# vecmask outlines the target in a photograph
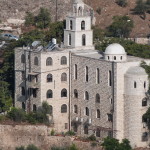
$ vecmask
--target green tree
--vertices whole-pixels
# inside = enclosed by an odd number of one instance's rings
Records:
[[[114,16],[113,18],[113,22],[108,28],[108,36],[119,37],[129,37],[131,31],[132,31],[134,24],[133,25],[133,20],[131,19],[127,16]]]
[[[0,112],[4,112],[9,110],[12,105],[12,100],[11,95],[8,89],[8,85],[9,86],[7,82],[3,81],[0,81]]]
[[[97,40],[102,40],[103,39],[105,35],[105,31],[101,29],[97,26],[93,26],[92,29],[93,27],[93,35],[94,41]]]
[[[142,15],[143,19],[147,18],[146,17],[147,7],[145,2],[142,1],[144,0],[137,0],[136,3],[136,5],[134,9],[133,8],[134,13],[138,15]]]
[[[51,19],[49,11],[45,8],[40,8],[40,12],[39,13],[35,18],[35,22],[36,26],[42,29],[43,29],[47,28],[50,24]]]
[[[25,25],[27,26],[34,25],[34,21],[35,17],[34,16],[31,12],[27,12],[26,16],[25,17]]]
[[[116,0],[116,2],[119,6],[124,7],[128,6],[127,5],[127,0]]]
[[[119,146],[118,150],[132,150],[132,148],[130,144],[130,141],[127,139],[123,139]]]
[[[146,120],[148,121],[146,122],[149,129],[150,131],[150,107],[143,116],[143,119]]]

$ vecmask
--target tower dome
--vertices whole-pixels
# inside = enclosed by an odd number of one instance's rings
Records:
[[[125,61],[126,61],[126,53],[124,47],[117,43],[112,43],[114,44],[110,44],[106,49],[104,54],[105,56],[105,60],[118,62]]]

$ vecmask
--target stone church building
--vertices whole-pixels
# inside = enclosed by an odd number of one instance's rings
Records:
[[[101,139],[107,136],[112,136],[120,140],[124,138],[129,139],[133,147],[139,146],[140,147],[149,145],[150,143],[149,137],[150,137],[146,124],[142,118],[142,116],[148,108],[150,103],[146,95],[149,85],[148,76],[143,68],[140,67],[140,63],[144,61],[149,64],[150,60],[147,60],[131,56],[127,56],[125,49],[119,44],[115,43],[108,46],[103,54],[93,48],[93,33],[91,26],[93,19],[93,11],[80,0],[74,0],[71,13],[66,16],[66,27],[64,30],[64,43],[59,47],[57,44],[55,39],[45,47],[40,46],[38,41],[34,42],[31,47],[16,48],[15,53],[15,106],[26,110],[27,111],[36,111],[43,101],[47,101],[51,108],[51,120],[54,124],[54,129],[58,132],[65,132],[69,130],[72,130],[81,136],[89,136],[93,134],[98,138]]]

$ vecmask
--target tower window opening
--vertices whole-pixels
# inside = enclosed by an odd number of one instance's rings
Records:
[[[144,98],[142,101],[142,105],[143,107],[147,106],[147,98]]]
[[[33,104],[33,112],[36,112],[37,110],[37,108],[35,104]]]
[[[88,134],[88,126],[86,124],[84,127],[84,134]]]
[[[97,109],[96,116],[96,118],[100,118],[100,111],[101,110]]]
[[[71,46],[71,34],[69,34],[69,46]]]
[[[114,60],[116,60],[116,56],[114,56]]]
[[[46,61],[46,66],[51,66],[53,63],[52,58],[50,57],[48,57]]]
[[[82,46],[86,46],[86,35],[84,33],[82,36]]]
[[[89,108],[87,106],[85,109],[85,115],[88,116],[89,116]]]
[[[61,59],[61,65],[66,65],[67,63],[67,57],[66,56],[62,56]]]
[[[47,82],[52,82],[53,81],[53,77],[52,74],[48,74],[47,77]]]
[[[67,105],[65,104],[64,103],[61,107],[61,113],[67,113]]]
[[[108,118],[108,121],[111,122],[113,121],[113,117],[112,114],[107,114]]]
[[[77,105],[74,105],[74,113],[78,114],[78,109]]]
[[[74,29],[73,28],[73,23],[71,19],[70,21],[70,30]]]
[[[134,88],[137,88],[137,84],[134,80]]]
[[[96,136],[99,137],[100,137],[100,129],[97,129],[96,132]]]
[[[47,93],[47,98],[53,98],[53,94],[52,90],[48,90]]]
[[[76,88],[74,91],[74,98],[78,98],[78,92]]]
[[[62,89],[61,93],[61,97],[67,97],[67,90],[66,89]]]
[[[144,81],[144,90],[146,87],[146,81]]]
[[[108,55],[108,58],[107,56],[108,60],[110,59]]]
[[[85,95],[85,100],[89,100],[89,94],[86,90]]]
[[[121,55],[120,60],[122,60],[122,56]]]
[[[75,64],[74,69],[74,79],[77,80],[77,64]]]
[[[88,67],[86,65],[85,70],[85,81],[88,82]]]
[[[110,70],[109,71],[108,75],[109,77],[108,78],[109,86],[112,86],[112,74]]]
[[[96,83],[99,84],[100,82],[100,72],[98,67],[96,70]]]
[[[96,103],[100,103],[100,95],[98,94],[96,94]]]
[[[37,96],[37,89],[33,89],[32,91],[33,93],[33,97],[36,98]]]
[[[82,21],[81,24],[81,30],[85,30],[85,21]]]

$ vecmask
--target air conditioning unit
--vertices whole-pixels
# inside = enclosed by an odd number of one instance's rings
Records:
[[[78,121],[80,119],[77,117],[76,116],[75,121]]]

